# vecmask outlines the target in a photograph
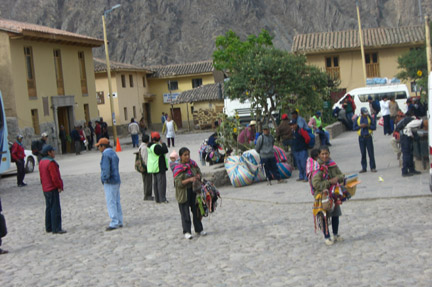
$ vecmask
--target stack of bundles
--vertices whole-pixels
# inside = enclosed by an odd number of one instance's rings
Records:
[[[280,147],[274,146],[273,148],[275,152],[274,153],[276,158],[278,170],[282,179],[287,179],[291,177],[292,169],[291,165],[287,162],[287,157],[284,150]]]
[[[261,160],[259,155],[255,149],[251,149],[251,150],[246,151],[242,154],[242,158],[249,170],[254,176],[254,181],[256,182],[265,181],[266,177],[263,168],[261,164]]]
[[[249,185],[253,183],[254,179],[254,174],[250,172],[246,164],[243,159],[239,156],[230,156],[225,162],[225,168],[232,185],[235,187],[239,187]]]

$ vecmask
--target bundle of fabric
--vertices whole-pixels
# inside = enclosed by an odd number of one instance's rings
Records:
[[[275,165],[277,165],[279,172],[280,175],[282,179],[287,179],[291,177],[292,171],[292,167],[289,163],[285,162],[279,162]]]
[[[276,158],[277,163],[283,162],[287,162],[287,157],[285,151],[281,148],[277,146],[273,146],[275,158]]]
[[[235,187],[239,187],[249,185],[253,183],[255,175],[251,173],[243,159],[239,156],[229,156],[225,162],[225,168],[231,183]]]
[[[262,166],[260,157],[258,153],[255,149],[245,151],[242,155],[242,159],[245,163],[249,170],[254,176],[254,181],[256,182],[265,181],[266,177]]]

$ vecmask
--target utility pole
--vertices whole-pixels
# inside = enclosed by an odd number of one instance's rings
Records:
[[[428,16],[425,16],[425,36],[426,48],[427,66],[427,73],[429,74],[432,70],[432,57],[431,46],[430,27],[429,20]]]
[[[362,62],[364,81],[365,86],[366,84],[367,77],[366,68],[365,55],[364,51],[363,38],[361,26],[360,14],[359,9],[359,3],[360,2],[356,1],[356,5],[358,21],[359,35],[361,51],[362,58]]]

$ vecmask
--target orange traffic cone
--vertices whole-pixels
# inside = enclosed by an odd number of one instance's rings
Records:
[[[122,151],[121,147],[118,136],[117,138],[116,147],[116,152],[121,152]]]

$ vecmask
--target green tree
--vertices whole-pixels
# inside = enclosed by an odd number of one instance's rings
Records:
[[[412,81],[416,82],[417,86],[421,88],[420,95],[427,93],[428,82],[427,63],[426,56],[426,52],[424,47],[420,48],[412,49],[410,51],[398,57],[398,68],[403,70],[396,75],[397,78],[407,81]]]
[[[258,116],[269,117],[276,127],[276,122],[272,115],[275,110],[291,110],[297,107],[303,114],[309,114],[313,111],[322,107],[322,98],[328,83],[327,75],[314,66],[307,65],[305,56],[297,55],[276,49],[272,46],[270,35],[264,29],[259,36],[249,36],[247,40],[242,42],[234,32],[230,31],[224,36],[218,37],[216,41],[218,49],[213,53],[215,68],[226,71],[230,76],[229,81],[225,82],[225,93],[230,99],[249,100],[252,106]]]

